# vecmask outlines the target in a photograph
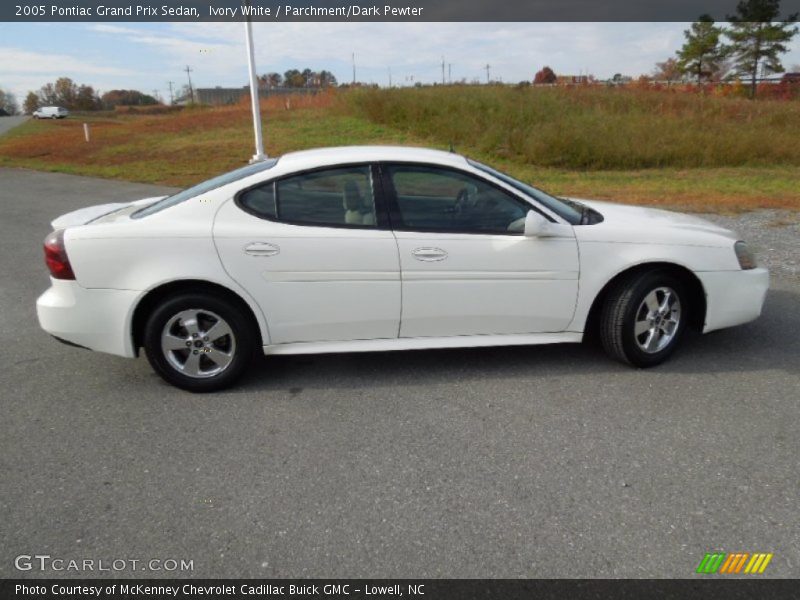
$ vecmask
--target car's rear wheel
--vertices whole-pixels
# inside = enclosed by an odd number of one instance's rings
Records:
[[[186,293],[168,298],[155,308],[145,326],[144,345],[149,362],[155,371],[168,383],[192,392],[207,392],[219,390],[232,385],[244,372],[253,357],[255,343],[253,327],[241,309],[222,297],[205,293]]]
[[[632,275],[620,281],[609,291],[601,315],[601,341],[607,353],[618,360],[640,367],[650,367],[662,363],[675,351],[681,340],[689,315],[688,296],[683,282],[666,271],[651,271]]]

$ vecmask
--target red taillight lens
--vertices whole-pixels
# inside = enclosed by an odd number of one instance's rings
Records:
[[[68,259],[64,243],[64,229],[52,232],[44,239],[44,245],[45,261],[50,272],[53,278],[65,280],[75,280],[75,276]]]

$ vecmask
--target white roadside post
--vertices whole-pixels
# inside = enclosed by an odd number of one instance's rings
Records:
[[[88,123],[84,123],[83,126],[85,137],[85,141],[88,143],[90,140],[90,132]]]
[[[252,26],[249,15],[245,22],[245,27],[246,41],[248,53],[248,60],[250,84],[250,91],[255,140],[255,153],[249,162],[253,163],[265,160],[267,156],[264,151],[258,89],[252,34]]]

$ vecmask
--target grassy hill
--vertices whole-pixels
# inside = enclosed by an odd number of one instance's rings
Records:
[[[267,150],[271,156],[302,148],[337,145],[384,143],[448,148],[452,144],[458,152],[484,160],[553,193],[659,205],[697,211],[742,210],[761,207],[800,208],[800,101],[752,101],[673,91],[567,88],[512,88],[496,86],[450,86],[444,87],[340,92],[290,99],[271,98],[262,104]],[[0,139],[0,166],[16,166],[182,186],[243,164],[252,154],[252,131],[248,105],[218,108],[194,108],[162,114],[114,113],[79,115],[64,121],[29,122]],[[83,122],[90,123],[92,139],[88,144],[83,139]]]

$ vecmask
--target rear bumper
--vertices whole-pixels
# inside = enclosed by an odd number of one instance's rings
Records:
[[[765,267],[747,270],[714,272],[696,272],[705,290],[707,303],[706,320],[703,333],[752,321],[760,316],[767,291],[769,287],[769,274]]]
[[[97,351],[127,357],[135,356],[130,330],[130,320],[135,302],[141,292],[129,290],[87,289],[83,288],[74,281],[57,280],[51,278],[51,287],[41,295],[37,301],[37,314],[40,326],[48,333],[63,341]]]

